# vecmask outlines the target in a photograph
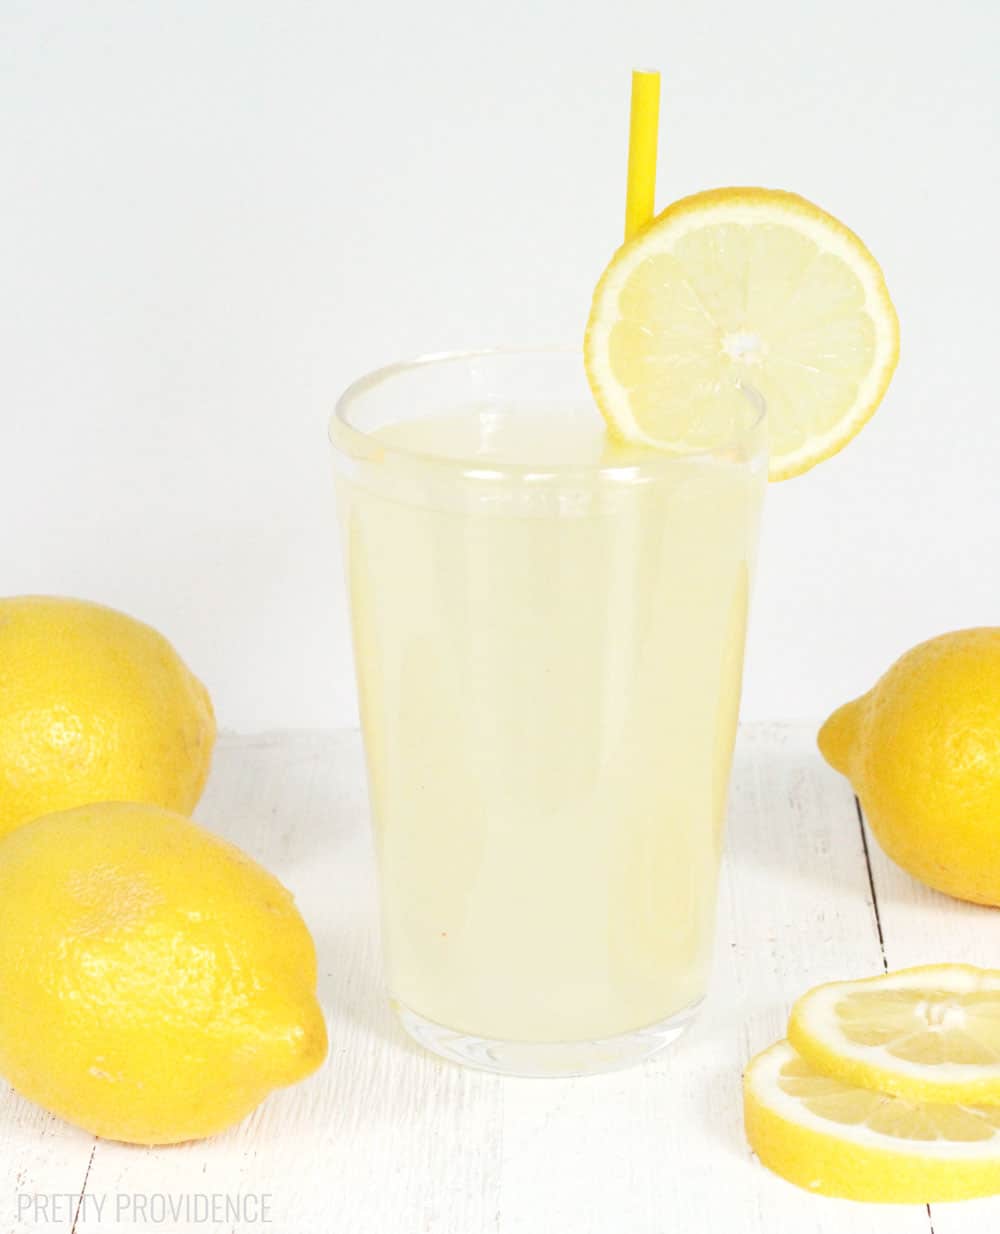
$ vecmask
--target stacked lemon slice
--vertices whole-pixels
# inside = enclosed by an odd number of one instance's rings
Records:
[[[867,1201],[928,1203],[1000,1193],[1000,971],[948,964],[913,968],[865,980],[839,982],[817,987],[799,999],[792,1009],[787,1038],[753,1058],[744,1076],[745,1120],[749,1142],[765,1165],[794,1183],[818,1193]]]

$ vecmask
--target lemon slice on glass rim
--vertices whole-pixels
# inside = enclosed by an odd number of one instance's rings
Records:
[[[916,1102],[850,1084],[816,1070],[785,1040],[755,1056],[744,1075],[744,1114],[747,1139],[763,1164],[784,1178],[814,1193],[870,1202],[923,1203],[971,1198],[1000,1192],[1000,1107]]]
[[[899,325],[880,267],[861,240],[833,217],[795,193],[759,188],[728,188],[702,192],[672,204],[617,251],[596,288],[584,342],[584,362],[594,397],[612,432],[621,439],[684,452],[726,445],[734,434],[734,400],[724,395],[744,385],[759,391],[767,405],[771,480],[798,475],[840,450],[872,416],[889,385],[899,353]]]

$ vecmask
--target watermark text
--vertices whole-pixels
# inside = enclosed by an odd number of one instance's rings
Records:
[[[273,1196],[269,1193],[239,1192],[199,1192],[172,1194],[159,1192],[75,1193],[19,1192],[16,1197],[16,1215],[19,1222],[30,1225],[83,1223],[87,1222],[145,1224],[151,1226],[172,1226],[178,1223],[194,1224],[239,1223],[245,1225],[265,1225],[271,1223]]]

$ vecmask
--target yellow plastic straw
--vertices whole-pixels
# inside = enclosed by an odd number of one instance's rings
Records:
[[[652,219],[654,212],[660,89],[660,73],[655,71],[633,70],[632,81],[625,234],[626,240],[630,239]]]

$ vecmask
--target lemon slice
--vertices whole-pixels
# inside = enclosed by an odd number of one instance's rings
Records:
[[[686,451],[723,446],[734,437],[734,389],[747,385],[759,391],[767,403],[772,480],[798,475],[841,449],[874,413],[888,386],[898,358],[899,325],[880,267],[859,238],[834,218],[796,194],[759,188],[726,188],[700,193],[672,204],[616,253],[596,288],[584,344],[585,363],[594,398],[615,434],[628,440]]]
[[[1000,972],[956,964],[939,964],[908,969],[869,979],[823,984],[801,997],[792,1007],[788,1037],[799,1053],[816,1067],[844,1081],[918,1101],[1000,1103]]]
[[[916,1103],[846,1083],[817,1071],[784,1040],[752,1059],[744,1078],[744,1113],[748,1140],[764,1165],[791,1182],[819,1194],[874,1202],[927,1203],[1000,1193],[1000,1107]]]

